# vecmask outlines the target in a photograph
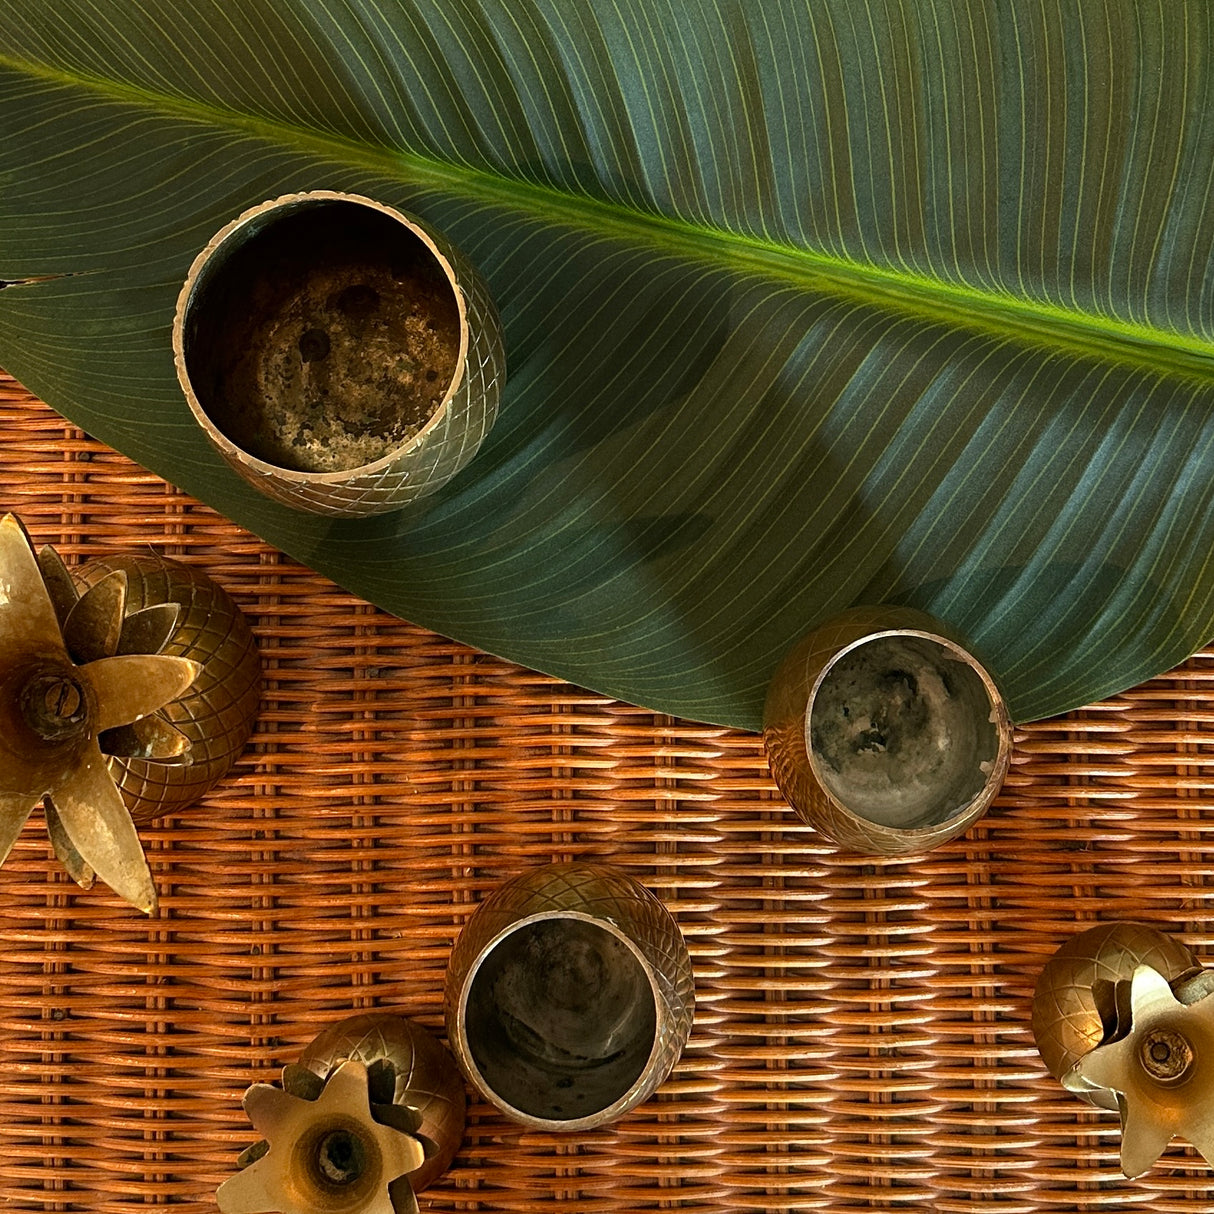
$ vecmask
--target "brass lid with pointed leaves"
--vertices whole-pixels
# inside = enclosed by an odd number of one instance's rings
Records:
[[[1192,979],[1174,984],[1179,988],[1189,986],[1194,997],[1191,1002],[1183,989],[1175,990],[1164,975],[1149,966],[1138,966],[1128,984],[1128,1017],[1117,1038],[1096,1047],[1078,1060],[1063,1082],[1072,1091],[1081,1085],[1115,1093],[1122,1123],[1121,1166],[1126,1177],[1134,1178],[1150,1170],[1176,1134],[1185,1138],[1214,1166],[1214,1105],[1208,1095],[1214,1088],[1214,998],[1210,993],[1211,983]]]
[[[299,1062],[283,1068],[282,1087],[257,1083],[247,1091],[243,1105],[263,1138],[240,1155],[241,1172],[221,1185],[217,1197],[222,1214],[417,1214],[416,1195],[447,1170],[463,1138],[466,1094],[453,1058],[429,1032],[411,1020],[385,1013],[365,1013],[325,1029],[304,1051]]]
[[[409,1178],[415,1192],[421,1192],[448,1170],[463,1140],[466,1114],[466,1098],[463,1080],[452,1055],[433,1034],[413,1020],[389,1013],[369,1012],[344,1019],[320,1033],[300,1055],[299,1067],[309,1070],[322,1082],[342,1063],[351,1059],[367,1065],[373,1117],[382,1122],[399,1125],[403,1115],[424,1146],[425,1161]]]
[[[1196,956],[1180,941],[1146,924],[1110,921],[1081,931],[1065,942],[1044,966],[1036,984],[1032,1012],[1032,1029],[1041,1057],[1052,1074],[1062,1082],[1080,1058],[1117,1033],[1120,1001],[1123,1014],[1129,981],[1139,966],[1148,964],[1171,981],[1200,969]],[[1110,1091],[1082,1087],[1070,1089],[1089,1103],[1115,1110],[1117,1101]]]
[[[340,1064],[312,1097],[287,1087],[303,1077],[284,1072],[284,1088],[262,1083],[249,1088],[242,1104],[257,1130],[264,1136],[264,1148],[246,1154],[242,1171],[222,1184],[216,1196],[222,1214],[261,1214],[277,1210],[281,1214],[417,1214],[417,1201],[407,1178],[424,1162],[424,1144],[408,1130],[380,1123],[372,1115],[366,1065],[352,1060]]]
[[[49,549],[42,550],[39,560],[63,619],[66,645],[76,659],[119,653],[163,653],[198,661],[202,669],[188,691],[131,727],[106,734],[100,741],[112,774],[136,823],[185,809],[223,778],[240,756],[254,728],[261,694],[261,665],[255,638],[238,605],[214,580],[200,570],[150,552],[123,552],[89,560],[71,577]]]
[[[201,669],[198,662],[177,655],[118,653],[102,656],[89,652],[79,662],[69,653],[55,605],[26,533],[11,513],[0,520],[0,863],[7,857],[35,805],[44,801],[48,831],[57,854],[75,879],[87,886],[95,874],[131,904],[150,914],[157,902],[151,875],[129,812],[108,769],[99,740],[112,731],[133,727],[189,688]],[[100,609],[97,600],[85,610]]]

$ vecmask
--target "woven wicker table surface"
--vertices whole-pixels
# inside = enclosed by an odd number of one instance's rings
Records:
[[[906,1210],[1013,1212],[1073,1210],[1210,1211],[1209,1170],[1179,1140],[1144,1179],[1120,1178],[1116,1117],[1087,1109],[1044,1072],[1029,1030],[1031,993],[1042,963],[1078,928],[1106,918],[1147,921],[1214,955],[1207,913],[1214,891],[1214,842],[1202,812],[1214,762],[1214,650],[1110,701],[1018,731],[1014,766],[996,808],[966,836],[920,859],[870,860],[841,855],[795,817],[772,787],[758,737],[657,715],[525,670],[395,619],[346,593],[84,435],[0,373],[0,501],[69,561],[145,545],[210,572],[243,606],[261,642],[267,683],[257,732],[239,767],[197,807],[141,830],[162,899],[149,921],[101,887],[80,892],[56,865],[37,813],[0,874],[0,1209],[121,1213],[159,1207],[214,1212],[214,1191],[254,1135],[239,1106],[248,1083],[272,1079],[322,1027],[361,1009],[395,1009],[440,1030],[443,971],[454,938],[479,899],[504,878],[543,861],[589,858],[620,864],[663,898],[685,933],[695,965],[698,1010],[688,1051],[657,1097],[608,1130],[565,1136],[523,1130],[476,1102],[455,1168],[420,1200],[423,1211],[692,1212]]]

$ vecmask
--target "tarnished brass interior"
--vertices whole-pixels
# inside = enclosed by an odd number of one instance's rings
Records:
[[[383,458],[419,433],[445,400],[455,375],[461,347],[461,324],[454,282],[426,240],[398,219],[371,206],[343,198],[313,198],[278,207],[237,228],[215,251],[194,284],[183,341],[186,368],[199,404],[214,425],[238,448],[274,467],[312,474],[354,470]]]

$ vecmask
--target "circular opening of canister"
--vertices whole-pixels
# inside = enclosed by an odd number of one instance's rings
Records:
[[[181,344],[186,374],[198,408],[215,429],[241,451],[273,467],[301,473],[347,472],[375,463],[414,439],[443,405],[458,378],[462,320],[452,270],[420,230],[393,213],[352,197],[299,197],[256,211],[234,224],[195,267],[182,321]]]
[[[631,948],[607,927],[586,919],[556,917],[527,921],[497,941],[485,955],[467,989],[465,1031],[469,1051],[484,1084],[507,1107],[532,1118],[559,1123],[591,1118],[626,1097],[644,1072],[654,1049],[657,1026],[656,1000],[649,974]]]
[[[1000,735],[994,686],[966,653],[940,638],[902,633],[871,637],[843,651],[823,672],[810,699],[806,717],[808,750],[818,779],[835,800],[856,817],[897,831],[935,827],[965,812],[986,787],[999,755]]]

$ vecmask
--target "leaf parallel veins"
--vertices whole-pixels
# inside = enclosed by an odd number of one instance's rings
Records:
[[[320,131],[120,82],[49,67],[0,52],[0,65],[45,83],[97,92],[109,100],[244,133],[274,144],[298,147],[371,169],[411,185],[440,189],[548,219],[556,223],[649,244],[657,251],[719,266],[724,260],[740,271],[783,278],[791,284],[827,295],[890,308],[906,315],[1051,349],[1205,381],[1214,373],[1214,340],[1204,341],[1177,332],[1058,306],[1048,301],[962,284],[919,272],[857,261],[825,250],[783,243],[743,231],[701,226],[687,220],[491,172],[471,165],[442,162],[410,151],[374,147]],[[69,276],[55,273],[0,282],[0,286],[31,285]]]
[[[412,621],[582,686],[674,714],[755,729],[776,661],[809,625],[854,602],[905,601],[949,623],[989,660],[1019,721],[1076,707],[1174,665],[1214,631],[1214,276],[1214,77],[1205,71],[1214,18],[1205,0],[344,0],[0,0],[1,276],[89,268],[95,279],[0,293],[0,363],[76,423],[354,592]],[[167,319],[190,261],[220,225],[254,202],[310,188],[371,194],[439,229],[482,271],[504,320],[511,364],[501,419],[465,477],[418,514],[333,533],[216,474],[165,358]],[[131,732],[130,747],[177,745]]]

